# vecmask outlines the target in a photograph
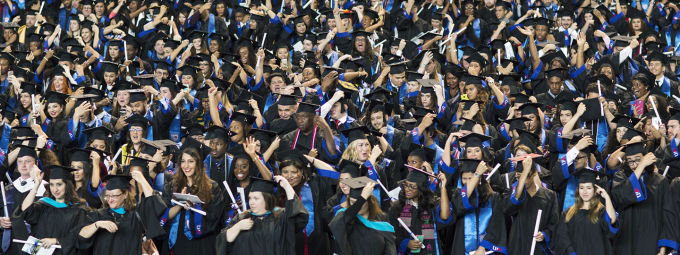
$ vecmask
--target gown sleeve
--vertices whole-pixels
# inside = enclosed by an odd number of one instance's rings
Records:
[[[606,233],[606,237],[611,240],[613,240],[618,234],[618,232],[620,228],[620,223],[621,219],[619,216],[618,212],[616,212],[617,217],[617,221],[613,224],[611,224],[611,219],[606,211],[607,210],[602,209],[600,213],[600,219],[605,219],[600,221],[600,224],[604,233]]]
[[[505,222],[505,216],[503,212],[500,196],[496,193],[489,198],[488,203],[492,203],[492,215],[489,221],[487,229],[487,234],[480,243],[480,245],[489,251],[499,252],[502,253],[507,254],[507,234]]]
[[[565,221],[567,212],[563,212],[560,218],[560,220],[557,226],[554,238],[556,241],[552,242],[553,246],[551,246],[556,255],[568,255],[575,254],[575,250],[573,246],[570,238],[569,227]]]
[[[49,205],[46,204],[41,202],[36,201],[27,208],[24,210],[21,209],[21,205],[16,206],[15,213],[19,213],[25,222],[32,225],[38,224],[39,220]]]
[[[644,201],[647,197],[647,193],[645,185],[640,179],[638,179],[635,173],[629,174],[625,171],[618,171],[614,176],[612,181],[612,185],[611,194],[612,202],[618,206],[616,207],[620,210],[624,209],[636,203]]]
[[[462,217],[471,210],[475,210],[478,207],[479,203],[477,196],[477,189],[475,189],[470,197],[467,197],[466,191],[467,187],[466,184],[463,188],[459,189],[454,189],[453,194],[449,197],[451,197],[451,203],[454,210],[451,211],[452,216],[458,217]]]
[[[166,233],[160,224],[160,219],[164,214],[167,207],[160,196],[156,190],[153,195],[148,197],[142,198],[136,208],[136,213],[138,213],[142,221],[143,225],[146,229],[146,236],[150,239],[162,235],[166,234]]]
[[[665,246],[675,250],[680,249],[680,226],[678,218],[680,217],[677,209],[677,205],[673,202],[673,199],[670,195],[670,188],[664,177],[660,177],[664,179],[660,181],[658,194],[663,197],[658,202],[662,203],[663,211],[662,221],[663,225],[658,246],[659,247]]]
[[[97,236],[97,232],[94,235],[89,238],[85,238],[79,235],[78,236],[76,242],[76,248],[80,249],[81,250],[89,249],[93,245],[95,240]],[[99,210],[96,210],[91,212],[86,215],[84,220],[84,224],[74,229],[73,231],[79,233],[82,228],[100,220],[99,214]],[[105,230],[97,230],[100,231],[107,231]]]

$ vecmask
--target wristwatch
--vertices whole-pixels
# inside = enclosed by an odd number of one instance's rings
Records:
[[[474,173],[474,174],[477,178],[481,178],[481,175],[477,173]]]

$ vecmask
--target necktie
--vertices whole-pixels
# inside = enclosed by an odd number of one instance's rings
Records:
[[[335,122],[336,126],[336,129],[339,129],[339,126],[340,120],[336,120]]]

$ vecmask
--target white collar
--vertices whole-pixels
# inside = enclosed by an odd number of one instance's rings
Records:
[[[24,180],[21,177],[16,179],[13,183],[15,189],[21,193],[25,193],[29,191],[34,187],[35,183],[33,179],[31,178]],[[47,182],[43,180],[41,185],[38,189],[36,196],[43,196],[43,195],[46,190],[44,186],[45,184],[49,184]],[[21,184],[22,180],[26,182],[26,184],[22,186]]]
[[[655,84],[653,85],[656,85],[661,86],[663,83],[665,76],[663,76],[660,78],[655,80]],[[656,82],[659,82],[659,84],[656,84]]]
[[[344,117],[341,118],[335,121],[339,121],[339,124],[344,124],[347,120],[348,115],[345,113]]]
[[[103,111],[99,114],[98,114],[94,116],[98,119],[103,119],[103,117],[108,113],[105,111]]]

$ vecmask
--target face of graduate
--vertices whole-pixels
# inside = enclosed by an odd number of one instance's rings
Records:
[[[129,129],[129,132],[131,140],[133,144],[138,144],[140,143],[142,138],[144,138],[143,135],[144,130],[143,127],[139,126],[131,125]]]
[[[130,103],[131,108],[134,114],[138,114],[143,116],[145,115],[147,111],[146,106],[146,102],[142,101],[136,101],[138,102],[134,102]]]
[[[679,122],[676,120],[669,120],[666,127],[667,129],[667,134],[669,139],[678,134],[678,131],[680,131],[680,122]]]
[[[564,110],[560,111],[560,121],[563,127],[565,125],[572,119],[573,115],[571,111],[569,110]]]
[[[68,23],[70,24],[69,26],[69,30],[73,32],[76,32],[80,30],[79,24],[80,25],[78,21],[74,20],[72,20]]]
[[[469,100],[476,100],[477,95],[479,92],[474,84],[467,84],[465,87],[465,93],[468,96]]]
[[[349,29],[348,28],[350,25],[350,19],[348,18],[343,18],[341,19],[342,25],[345,29]]]
[[[24,156],[22,157],[17,158],[17,166],[18,170],[22,176],[28,176],[30,170],[35,164],[36,159],[30,156]]]
[[[584,202],[589,202],[595,195],[595,189],[592,183],[579,183],[579,189],[578,191],[581,198]]]
[[[614,75],[613,71],[611,67],[605,66],[600,68],[600,72],[599,73],[604,75],[608,77],[609,79],[613,80],[614,76]]]
[[[641,30],[642,24],[642,20],[638,18],[634,18],[636,19],[632,19],[630,24],[634,31],[637,31]]]
[[[165,44],[163,40],[157,40],[155,44],[154,45],[154,50],[158,53],[163,54],[164,50]]]
[[[661,62],[659,61],[649,61],[649,70],[657,77],[662,76],[665,68]],[[653,82],[655,81],[650,81]]]
[[[509,85],[504,85],[500,87],[501,92],[508,98],[510,98],[511,90]]]
[[[358,161],[363,162],[367,161],[370,154],[369,155],[371,148],[368,139],[359,139],[357,140],[356,141],[356,147],[357,157]]]
[[[211,138],[209,142],[209,146],[211,149],[211,156],[216,159],[222,159],[224,156],[227,149],[227,144],[223,139],[219,138]]]
[[[622,136],[623,136],[628,129],[627,127],[617,127],[616,130],[616,138],[619,143],[621,143]]]
[[[530,121],[525,121],[525,125],[528,129],[528,131],[534,132],[538,127],[539,124],[538,119],[535,114],[527,114],[522,116],[530,119]]]
[[[90,143],[90,147],[100,150],[109,152],[106,146],[106,142],[103,140],[95,139]]]
[[[49,103],[47,107],[48,114],[53,118],[57,117],[62,110],[62,106],[60,104],[56,103]]]
[[[429,93],[422,93],[421,96],[421,102],[424,107],[429,107],[433,104],[432,95]]]
[[[86,17],[88,17],[92,12],[92,6],[90,5],[83,5],[81,10],[82,10],[83,15]]]
[[[342,109],[343,105],[339,102],[335,102],[331,108],[329,113],[331,118],[334,120],[338,120],[343,117],[344,117],[345,114]]]
[[[303,132],[308,132],[312,130],[314,123],[314,114],[307,112],[302,112],[300,113],[296,113],[296,117],[295,118],[298,129]]]
[[[482,149],[479,147],[466,147],[466,157],[469,159],[473,159],[482,160],[483,154]]]
[[[8,41],[10,38],[12,34],[13,36],[13,30],[9,29],[7,29],[3,31],[3,39],[4,37],[5,41]]]
[[[197,38],[192,40],[193,47],[197,49],[201,49],[202,41],[202,39],[201,38]]]
[[[304,176],[303,177],[302,171],[291,165],[290,165],[281,169],[281,173],[282,177],[286,178],[289,183],[292,187],[295,187],[300,184]]]
[[[464,7],[465,15],[468,16],[472,15],[474,14],[474,10],[475,8],[473,4],[469,3],[467,5],[466,3]]]
[[[171,90],[169,88],[165,87],[161,87],[160,90],[160,92],[163,97],[168,99],[171,100],[173,99],[172,96]]]
[[[371,112],[371,123],[372,127],[376,130],[380,130],[381,128],[385,126],[384,117],[384,113],[381,111]]]
[[[107,86],[113,86],[117,77],[117,73],[115,72],[104,72],[104,79]]]
[[[128,105],[129,101],[129,93],[126,91],[118,91],[117,94],[116,99],[118,100],[118,104],[121,106],[125,106]]]
[[[350,187],[342,182],[342,181],[351,179],[352,178],[350,174],[348,173],[341,173],[339,177],[339,186],[344,195],[349,195],[350,189]]]
[[[188,178],[192,177],[195,172],[195,167],[196,169],[197,164],[196,160],[190,155],[186,153],[183,153],[182,156],[180,165],[185,175]]]
[[[417,156],[409,156],[407,159],[407,164],[410,166],[417,168],[422,169],[423,159]]]
[[[0,60],[0,74],[6,75],[8,73],[9,69],[9,61],[3,58],[1,59]]]
[[[169,74],[168,70],[162,69],[157,69],[155,70],[154,71],[154,78],[159,84],[162,80],[163,79],[167,79],[169,75]]]
[[[407,180],[405,180],[403,184],[403,187],[405,194],[406,199],[415,199],[418,197],[419,193],[419,191],[418,186],[416,182],[411,182]]]
[[[648,112],[653,111],[654,111],[654,106],[651,101],[653,100],[653,103],[657,106],[655,107],[659,107],[659,102],[655,95],[649,95],[645,101],[645,106]]]
[[[362,19],[362,26],[363,28],[367,28],[371,26],[373,23],[373,19],[370,17],[366,15],[364,15]],[[435,28],[439,28],[437,27],[432,27]]]
[[[652,125],[652,120],[653,119],[649,118],[645,120],[644,129],[644,134],[646,135],[646,139],[652,139],[654,138],[652,134],[651,130],[653,126]]]
[[[425,69],[425,71],[429,73],[429,74],[433,74],[434,72],[435,64],[434,60],[430,60],[426,66]],[[424,78],[426,78],[425,76]],[[480,69],[481,71],[481,68]]]
[[[83,162],[77,161],[72,161],[70,167],[75,169],[77,170],[72,172],[72,173],[76,182],[79,182],[83,180],[84,176],[84,167]]]
[[[639,98],[645,95],[648,91],[647,86],[640,81],[641,80],[633,79],[631,83],[632,85],[632,91],[635,97],[638,98]],[[656,61],[652,63],[658,63]]]
[[[367,47],[367,38],[364,36],[358,36],[355,40],[354,46],[357,51],[362,53],[365,52],[365,51]]]
[[[472,172],[466,172],[461,174],[461,183],[463,186],[467,185],[468,181],[469,181],[474,177],[474,173]]]
[[[278,113],[280,118],[286,120],[290,119],[291,115],[295,113],[295,105],[278,105]]]
[[[96,3],[94,7],[95,14],[99,17],[100,17],[104,14],[105,8],[105,7],[104,3]]]
[[[119,209],[117,208],[123,207],[123,201],[124,203],[126,197],[126,193],[122,191],[124,190],[118,189],[114,189],[116,190],[106,190],[105,193],[105,198],[110,208],[115,209]]]
[[[408,93],[418,91],[420,90],[420,84],[418,82],[414,81],[408,81],[407,83]]]
[[[234,135],[231,136],[230,139],[233,142],[238,142],[245,139],[244,127],[242,122],[237,121],[232,121],[231,126],[230,124],[229,129]]]
[[[118,47],[119,46],[114,45],[110,45],[108,50],[109,54],[113,59],[118,58],[120,51]]]
[[[460,80],[459,79],[458,77],[450,73],[446,73],[445,78],[446,84],[449,89],[449,92],[452,96],[457,94],[458,93]]]
[[[21,93],[20,96],[20,100],[21,104],[24,108],[28,109],[28,108],[31,104],[31,95],[28,93]]]
[[[42,48],[40,43],[38,42],[30,42],[29,45],[29,51],[31,51],[34,55],[38,55],[42,54]]]
[[[579,152],[579,153],[575,159],[574,161],[574,165],[575,169],[582,169],[586,167],[588,163],[588,161],[587,154],[584,152]]]
[[[225,6],[223,3],[220,3],[215,6],[216,14],[217,12],[218,16],[222,17],[224,16]]]
[[[217,40],[210,40],[209,46],[209,50],[211,53],[215,52],[219,50],[219,44]]]
[[[403,83],[405,79],[405,72],[401,72],[403,73],[395,74],[389,74],[390,81],[393,85],[397,86],[401,86]]]
[[[49,184],[50,192],[55,198],[55,200],[60,201],[64,200],[64,198],[66,191],[66,184],[63,179],[59,179],[55,180],[49,180]]]
[[[304,68],[302,72],[303,78],[303,82],[306,82],[312,79],[316,78],[316,76],[313,68]],[[308,42],[310,41],[306,41],[304,42]]]
[[[260,215],[267,213],[266,207],[266,203],[262,192],[258,191],[253,191],[248,194],[249,200],[249,205],[253,213]]]
[[[549,88],[550,92],[554,95],[558,95],[562,90],[562,86],[564,83],[562,79],[558,77],[552,76],[554,77],[550,77],[548,84],[549,84]]]
[[[26,23],[27,27],[33,27],[35,24],[36,20],[36,16],[34,15],[26,15]]]
[[[546,39],[548,32],[548,27],[544,25],[537,25],[535,31],[536,40],[541,41],[547,40]]]
[[[250,169],[249,162],[247,159],[239,158],[235,160],[234,165],[234,176],[235,176],[237,180],[242,181],[250,177]]]

